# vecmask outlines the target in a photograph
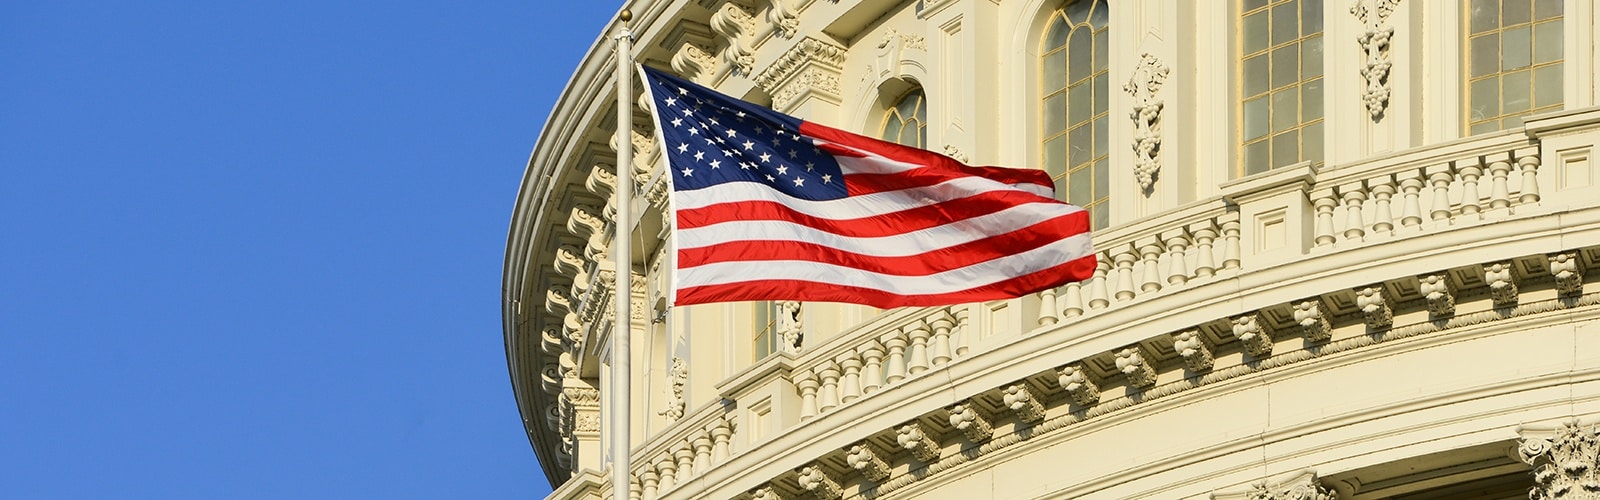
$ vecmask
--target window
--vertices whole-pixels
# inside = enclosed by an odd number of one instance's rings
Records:
[[[896,101],[894,106],[886,111],[879,135],[881,139],[920,149],[926,149],[926,117],[927,109],[924,92],[919,88],[912,88]]]
[[[1241,160],[1236,176],[1254,174],[1304,161],[1321,161],[1323,157],[1323,0],[1241,0],[1240,72]]]
[[[1093,229],[1105,228],[1109,223],[1108,71],[1107,6],[1105,0],[1080,0],[1067,5],[1053,14],[1041,43],[1041,162],[1054,181],[1057,194],[1065,194],[1065,200],[1089,210]]]
[[[1562,71],[1563,51],[1562,0],[1469,0],[1466,11],[1467,130],[1469,134],[1479,134],[1521,126],[1523,115],[1560,108],[1562,104]]]
[[[778,337],[776,326],[776,315],[774,310],[778,302],[770,301],[753,302],[753,328],[754,334],[752,339],[754,350],[754,361],[759,361],[781,350],[781,341]]]

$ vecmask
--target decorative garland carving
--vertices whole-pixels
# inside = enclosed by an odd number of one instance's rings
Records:
[[[800,353],[804,338],[802,312],[802,305],[799,301],[780,301],[776,304],[778,315],[775,326],[775,330],[781,340],[779,348],[780,352],[787,352],[796,354]]]
[[[1394,33],[1394,28],[1384,25],[1388,18],[1395,10],[1400,0],[1358,0],[1349,11],[1364,24],[1364,30],[1357,40],[1365,54],[1365,61],[1360,73],[1366,80],[1366,86],[1362,98],[1373,122],[1380,120],[1385,111],[1390,98],[1388,78],[1392,66],[1390,54],[1390,43]]]
[[[755,78],[756,84],[773,97],[774,107],[780,110],[788,109],[807,93],[817,93],[837,102],[840,95],[840,76],[845,60],[846,50],[841,46],[809,37],[804,37]]]
[[[670,389],[670,397],[666,403],[666,407],[657,414],[664,416],[669,420],[677,420],[683,417],[685,413],[686,402],[684,393],[688,374],[687,366],[683,359],[675,356],[672,359],[669,371]]]
[[[1520,460],[1536,468],[1533,472],[1535,486],[1530,489],[1529,496],[1530,500],[1540,500],[1562,498],[1590,498],[1600,495],[1600,429],[1593,425],[1582,425],[1574,419],[1549,432],[1549,436],[1524,436],[1517,449]]]
[[[1147,191],[1151,189],[1160,169],[1159,153],[1161,142],[1160,116],[1165,104],[1157,95],[1171,70],[1152,54],[1144,53],[1133,71],[1131,77],[1123,89],[1132,96],[1135,103],[1129,116],[1135,122],[1135,132],[1132,148],[1135,153],[1135,177],[1141,189]]]

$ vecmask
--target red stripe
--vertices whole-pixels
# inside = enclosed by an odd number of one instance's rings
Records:
[[[769,201],[748,201],[721,203],[700,208],[677,210],[678,229],[694,229],[732,221],[789,221],[829,233],[853,237],[875,237],[888,236],[940,226],[956,221],[984,215],[1027,203],[1038,202],[1044,198],[1022,191],[992,191],[971,196],[879,215],[852,219],[827,219],[799,212],[781,203]],[[1052,199],[1049,203],[1061,203]]]
[[[731,301],[784,300],[838,302],[862,304],[884,309],[907,306],[931,306],[1008,299],[1087,279],[1093,275],[1096,262],[1095,255],[1087,256],[1036,272],[992,284],[956,292],[937,294],[905,295],[854,286],[794,280],[766,280],[691,287],[678,289],[676,304],[681,305]]]
[[[961,268],[1002,257],[1032,250],[1088,231],[1089,220],[1086,212],[1074,212],[1017,230],[915,255],[889,257],[859,254],[811,242],[793,241],[751,241],[737,240],[705,247],[680,249],[678,265],[681,270],[712,263],[736,261],[815,261],[895,276],[924,276]]]
[[[894,161],[926,166],[912,171],[929,170],[924,175],[944,175],[948,179],[963,176],[977,176],[991,179],[1007,184],[1033,184],[1053,189],[1054,185],[1048,174],[1044,170],[1024,168],[986,167],[969,166],[942,154],[889,142],[810,122],[803,121],[799,130],[802,134],[852,148],[870,152]],[[825,144],[819,147],[836,156],[852,156],[861,157],[858,153]]]

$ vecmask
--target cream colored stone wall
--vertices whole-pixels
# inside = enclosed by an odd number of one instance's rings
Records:
[[[1516,448],[1518,428],[1598,416],[1600,286],[1588,271],[1600,264],[1600,169],[1591,157],[1600,137],[1594,58],[1595,9],[1589,1],[1565,0],[1564,107],[1516,130],[1463,138],[1460,4],[1401,0],[1387,17],[1359,16],[1348,2],[1324,2],[1326,160],[1234,179],[1238,151],[1235,3],[1140,0],[1110,4],[1111,227],[1095,235],[1102,268],[1091,281],[1004,302],[888,311],[825,302],[801,305],[801,348],[757,360],[752,339],[765,326],[752,303],[666,308],[666,192],[651,180],[660,158],[646,118],[629,144],[639,161],[617,179],[609,122],[613,57],[602,38],[581,65],[533,154],[514,216],[506,267],[506,340],[514,390],[535,449],[560,498],[592,498],[605,492],[604,409],[589,391],[607,389],[611,185],[636,181],[644,220],[636,235],[633,381],[635,487],[639,498],[856,498],[1196,498],[1242,494],[1259,481],[1267,488],[1322,488],[1345,497],[1375,498],[1528,470],[1504,454],[1481,470],[1426,479],[1392,473],[1409,460],[1462,449]],[[975,164],[1033,166],[1038,156],[1038,41],[1056,0],[682,0],[633,3],[640,61],[817,122],[871,134],[891,100],[916,85],[929,96],[929,147]],[[1133,106],[1163,100],[1158,177],[1147,191],[1135,177]],[[1392,27],[1382,119],[1372,119],[1363,33]],[[1155,66],[1170,70],[1157,93],[1133,94],[1122,88]]]

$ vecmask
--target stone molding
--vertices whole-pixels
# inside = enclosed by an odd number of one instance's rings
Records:
[[[846,48],[805,35],[772,64],[755,77],[755,83],[772,97],[774,108],[780,111],[790,110],[805,97],[816,96],[834,104],[840,102],[840,77],[845,60]]]

